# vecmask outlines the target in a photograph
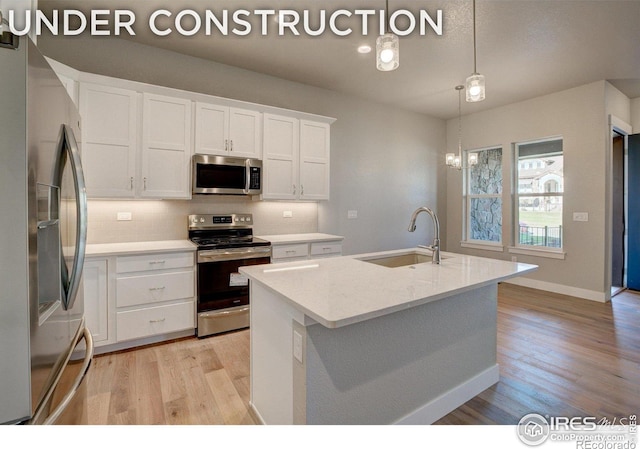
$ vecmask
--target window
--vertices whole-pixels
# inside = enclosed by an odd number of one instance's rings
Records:
[[[517,246],[530,246],[546,248],[562,248],[562,215],[564,186],[563,181],[563,144],[562,139],[557,139],[515,144],[515,152],[516,182],[518,189],[514,196],[515,200],[515,223],[517,223],[515,241]]]
[[[470,151],[466,153],[476,153],[478,157],[478,164],[469,167],[466,185],[466,218],[467,228],[466,237],[467,241],[479,241],[497,243],[502,242],[502,148],[491,148],[487,149]]]

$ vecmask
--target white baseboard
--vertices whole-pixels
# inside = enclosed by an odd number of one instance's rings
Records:
[[[458,386],[434,399],[417,410],[395,422],[396,425],[424,425],[431,424],[446,415],[499,381],[499,365],[496,364]]]
[[[254,405],[250,400],[249,403],[249,411],[252,416],[257,422],[258,424],[262,425],[266,425],[265,421],[264,420]]]
[[[187,329],[189,330],[179,331],[167,334],[158,335],[150,337],[125,341],[117,343],[98,346],[99,343],[97,344],[93,354],[98,355],[138,347],[146,345],[158,343],[175,339],[193,336],[195,335],[195,329]]]
[[[607,302],[611,298],[607,298],[605,292],[600,292],[548,282],[522,277],[505,280],[504,282],[522,286],[556,293],[580,298],[600,302]]]

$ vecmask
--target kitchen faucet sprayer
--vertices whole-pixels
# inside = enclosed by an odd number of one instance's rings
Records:
[[[428,249],[432,251],[432,264],[440,264],[441,260],[440,251],[440,234],[439,221],[436,215],[430,208],[426,207],[420,207],[413,212],[410,222],[408,230],[410,232],[414,232],[416,228],[416,221],[417,217],[421,212],[425,212],[429,214],[432,219],[434,225],[435,233],[435,237],[432,245],[428,246],[423,245],[419,245],[420,248]]]

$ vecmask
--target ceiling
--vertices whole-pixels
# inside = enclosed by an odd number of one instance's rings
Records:
[[[443,10],[443,33],[441,37],[430,31],[424,37],[417,34],[400,38],[400,67],[392,72],[379,72],[375,67],[375,34],[363,37],[357,20],[348,23],[355,31],[344,38],[327,31],[319,37],[279,35],[271,30],[267,36],[259,35],[257,21],[253,32],[247,36],[207,36],[203,33],[187,38],[176,32],[164,38],[151,33],[145,21],[154,10],[167,9],[176,13],[185,9],[203,10],[274,9],[309,10],[313,19],[320,8],[330,12],[340,9],[384,9],[385,0],[40,0],[38,7],[45,11],[53,9],[129,9],[136,13],[136,36],[126,38],[139,43],[162,48],[310,85],[329,89],[445,119],[457,116],[458,100],[455,86],[463,83],[473,70],[473,0],[389,0],[390,10],[408,9],[414,12],[425,8],[434,18],[438,9]],[[630,98],[640,97],[640,1],[534,0],[476,0],[477,71],[486,76],[486,100],[479,103],[462,103],[463,114],[492,108],[604,79],[609,80]],[[357,53],[357,47],[364,43],[371,45],[374,51],[365,55]]]

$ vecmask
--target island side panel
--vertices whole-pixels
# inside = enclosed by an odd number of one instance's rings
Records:
[[[293,320],[304,322],[304,317],[299,311],[287,304],[283,298],[259,282],[251,279],[250,284],[250,391],[250,405],[253,411],[264,424],[294,424],[293,389]]]
[[[430,303],[348,326],[332,329],[316,324],[307,327],[305,359],[306,371],[306,423],[311,424],[386,424],[399,423],[430,424],[498,381],[498,367],[496,361],[497,310],[497,285],[494,284]]]

